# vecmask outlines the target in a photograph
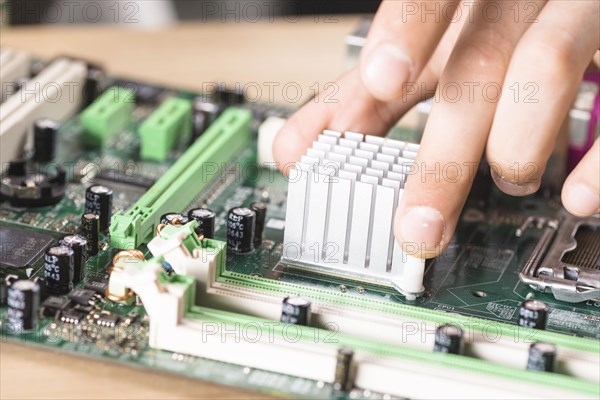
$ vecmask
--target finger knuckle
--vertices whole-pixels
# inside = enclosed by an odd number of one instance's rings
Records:
[[[504,70],[508,64],[512,53],[513,45],[509,39],[496,28],[492,27],[484,27],[471,32],[468,36],[463,39],[459,49],[459,55],[458,59],[462,60],[466,63],[465,67],[471,69],[475,68],[485,71],[489,69],[493,70],[498,69]]]
[[[556,79],[556,76],[567,76],[571,74],[573,70],[573,62],[575,55],[575,46],[569,35],[560,35],[551,41],[546,38],[533,40],[523,45],[523,51],[528,60],[544,60],[544,62],[536,62],[540,79]]]

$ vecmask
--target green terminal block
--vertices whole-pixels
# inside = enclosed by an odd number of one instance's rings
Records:
[[[180,98],[172,97],[163,102],[159,108],[148,118],[143,122],[138,131],[141,141],[140,157],[144,160],[161,161],[166,161],[169,152],[177,142],[180,137],[190,137],[192,126],[192,102],[188,100]]]
[[[125,249],[133,249],[148,241],[153,236],[161,215],[173,211],[182,211],[192,202],[195,197],[220,176],[220,170],[235,155],[248,146],[251,140],[251,111],[235,108],[228,108],[178,160],[140,199],[128,212],[113,215],[110,228],[111,244],[114,248]]]
[[[135,105],[135,93],[131,90],[118,87],[113,87],[106,90],[100,97],[84,110],[81,116],[81,122],[84,128],[83,140],[85,145],[89,147],[103,147],[110,138],[124,128],[130,123]]]

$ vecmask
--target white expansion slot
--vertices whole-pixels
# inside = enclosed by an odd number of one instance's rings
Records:
[[[404,253],[394,239],[393,226],[394,214],[403,192],[405,180],[413,165],[419,145],[351,132],[342,133],[331,131],[325,131],[290,172],[289,181],[283,257],[287,263],[329,273],[348,275],[381,283],[392,286],[410,299],[423,292],[424,261]]]
[[[213,251],[202,251],[192,255],[183,243],[186,237],[194,231],[186,226],[167,240],[157,235],[147,246],[155,257],[164,257],[178,275],[185,275],[197,279],[196,303],[209,308],[218,309],[275,321],[280,319],[283,295],[256,288],[249,288],[217,281],[219,263]],[[395,315],[379,311],[375,307],[368,309],[362,309],[339,302],[334,304],[310,299],[313,325],[325,329],[336,327],[339,333],[350,335],[388,344],[393,347],[405,347],[426,351],[433,351],[437,323],[409,317],[400,311]],[[520,369],[526,365],[529,345],[536,340],[536,330],[528,330],[531,335],[524,339],[518,339],[519,326],[510,334],[499,335],[499,324],[482,320],[470,320],[461,326],[465,332],[465,355],[502,366]],[[597,354],[579,350],[575,347],[558,346],[558,372],[592,382],[600,382],[600,371],[596,368],[598,360]],[[292,286],[286,295],[297,295]],[[184,346],[178,351],[187,354]]]
[[[13,49],[7,49],[9,48],[0,50],[0,103],[4,102],[14,89],[14,84],[21,79],[26,79],[29,77],[30,67],[30,58],[27,53]]]
[[[30,140],[28,135],[35,120],[43,117],[62,122],[72,116],[81,106],[87,71],[87,65],[83,62],[64,59],[57,59],[34,78],[27,82],[21,90],[10,97],[0,107],[0,164],[4,168],[8,162],[20,157]]]
[[[215,314],[208,309],[195,309],[193,316],[188,315],[191,286],[184,283],[168,283],[159,278],[163,268],[159,262],[151,262],[143,265],[133,264],[117,274],[123,275],[120,279],[140,297],[150,318],[150,346],[159,349],[179,353],[330,383],[334,381],[336,366],[336,356],[339,346],[337,341],[315,340],[309,336],[316,331],[305,327],[297,340],[296,329],[285,329],[295,326],[228,313],[219,312]],[[452,398],[471,399],[494,398],[569,398],[583,395],[574,390],[560,389],[508,376],[500,367],[493,372],[458,368],[451,363],[441,363],[419,358],[417,354],[399,355],[391,349],[389,356],[357,348],[353,359],[354,385],[361,389],[411,398]],[[203,260],[203,268],[208,269],[212,256],[198,251],[193,258]]]

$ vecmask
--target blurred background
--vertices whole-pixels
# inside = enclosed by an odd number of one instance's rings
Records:
[[[1,0],[3,17],[3,25],[54,24],[125,24],[134,20],[137,28],[157,28],[183,21],[199,21],[219,20],[223,22],[258,21],[271,20],[277,17],[294,18],[300,16],[313,15],[358,14],[375,12],[381,1],[375,0],[364,1],[358,0],[204,0],[56,0]]]

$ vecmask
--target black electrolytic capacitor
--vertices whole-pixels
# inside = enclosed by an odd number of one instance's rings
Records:
[[[346,348],[342,348],[338,350],[336,358],[336,364],[333,385],[334,390],[341,392],[348,392],[352,390],[353,386],[353,376],[352,365],[354,354],[353,350]]]
[[[463,350],[463,332],[461,328],[455,325],[449,324],[439,326],[436,330],[435,337],[434,352],[453,354],[462,354]]]
[[[112,216],[112,207],[113,191],[108,187],[101,185],[93,185],[86,190],[85,213],[88,214],[95,214],[99,216],[100,227],[100,231],[104,231],[109,228]]]
[[[300,297],[284,297],[282,305],[282,311],[280,321],[286,323],[305,326],[308,326],[310,322],[311,311],[310,307],[311,305],[310,301]]]
[[[4,307],[6,305],[8,293],[8,286],[5,281],[4,279],[0,280],[0,307]]]
[[[91,256],[98,254],[99,250],[100,227],[99,218],[97,214],[87,213],[82,216],[81,232],[85,239],[86,239],[88,248],[88,255]]]
[[[54,295],[63,295],[69,293],[73,288],[74,264],[74,252],[70,248],[63,246],[56,246],[46,250],[44,261],[44,275],[47,293]]]
[[[244,104],[246,100],[244,89],[238,85],[231,87],[226,87],[220,84],[212,95],[216,102],[227,105],[228,106]]]
[[[184,225],[188,223],[189,219],[184,214],[171,212],[173,213],[168,213],[161,216],[160,221],[161,224],[170,225]]]
[[[45,278],[41,276],[36,276],[31,280],[40,286],[40,298],[42,302],[49,296],[48,292],[46,287]]]
[[[6,306],[8,294],[8,289],[12,283],[13,283],[19,279],[17,275],[9,274],[11,275],[7,275],[4,279],[0,280],[0,306]]]
[[[192,116],[192,120],[193,140],[197,139],[214,121],[223,111],[225,107],[221,104],[209,101],[199,96],[194,102]]]
[[[230,210],[228,214],[227,227],[227,243],[228,249],[234,253],[241,254],[252,252],[254,249],[254,236],[256,220],[256,213],[248,207],[238,207]]]
[[[549,308],[547,304],[539,300],[530,299],[524,301],[519,308],[519,312],[518,325],[522,327],[544,330],[546,329],[547,319]]]
[[[7,303],[8,307],[7,316],[8,322],[12,331],[16,332],[21,332],[34,329],[37,325],[40,302],[40,288],[38,284],[29,280],[18,280],[8,287],[8,296]]]
[[[84,93],[83,106],[86,107],[99,97],[105,87],[106,73],[99,66],[93,65],[88,63],[88,71],[83,93]]]
[[[254,243],[255,247],[259,247],[262,243],[263,238],[263,234],[265,226],[267,213],[267,204],[260,202],[255,202],[250,205],[250,209],[252,209],[256,214],[256,220],[254,238]]]
[[[555,346],[553,344],[544,342],[537,342],[532,344],[529,349],[529,354],[527,364],[527,369],[537,371],[554,372],[556,365],[556,355],[557,351]]]
[[[79,235],[67,235],[60,241],[60,245],[68,247],[73,250],[74,254],[74,278],[73,282],[78,283],[82,281],[85,275],[85,264],[88,257],[88,249],[87,240],[83,236]]]
[[[198,222],[198,227],[195,234],[202,235],[206,238],[214,238],[215,230],[215,224],[216,216],[215,212],[209,209],[205,208],[196,208],[188,211],[188,216],[189,220],[194,220]]]
[[[60,127],[59,123],[53,120],[46,118],[35,120],[34,125],[34,149],[33,160],[37,162],[48,162],[54,159],[55,153],[57,133]]]

